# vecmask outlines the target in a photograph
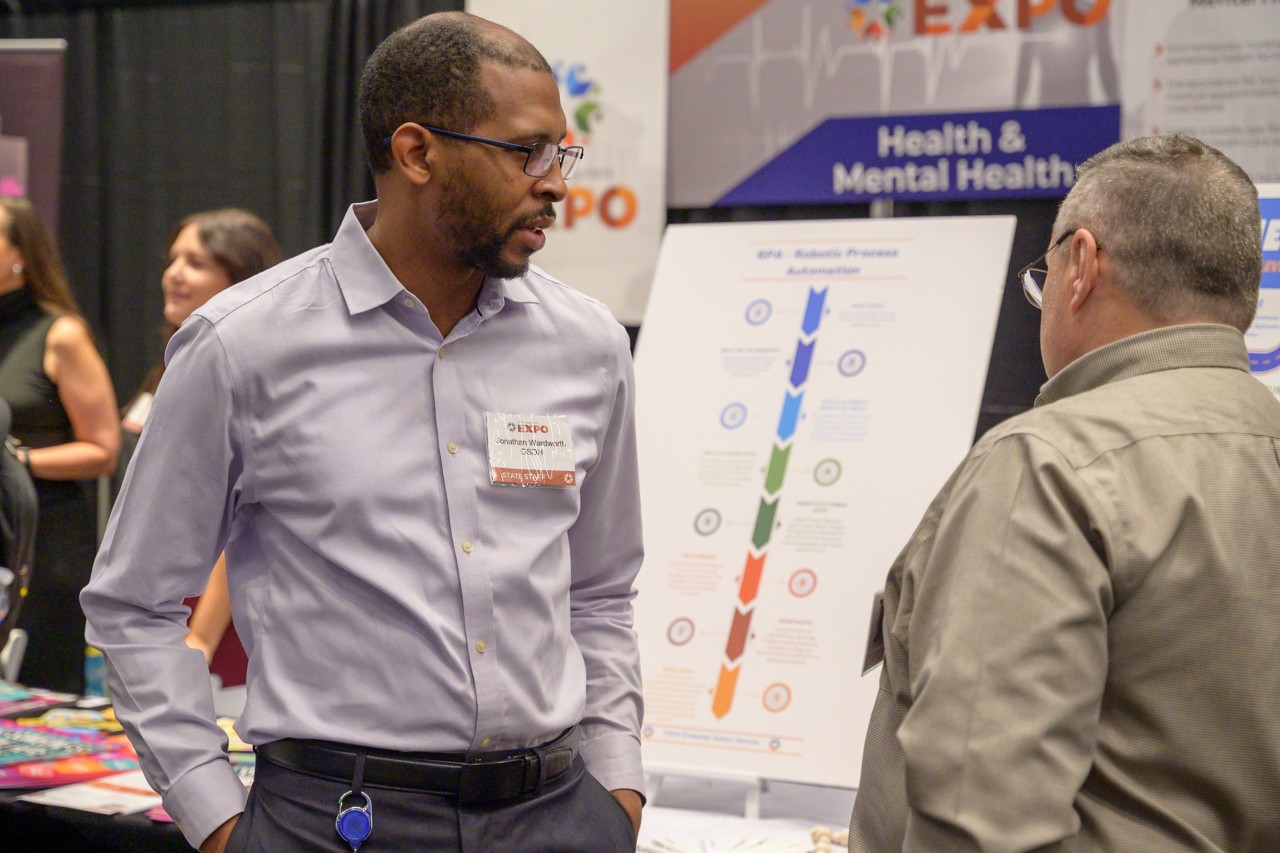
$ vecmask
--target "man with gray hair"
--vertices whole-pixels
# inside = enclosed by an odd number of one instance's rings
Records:
[[[92,643],[103,650],[115,707],[146,772],[191,844],[205,851],[632,851],[641,815],[640,679],[631,601],[642,554],[634,423],[634,383],[627,334],[603,306],[532,266],[582,148],[562,146],[567,126],[555,78],[541,53],[512,31],[463,12],[422,17],[388,37],[369,58],[360,86],[360,116],[378,201],[353,205],[333,240],[216,296],[187,320],[169,344],[166,371],[82,599]],[[185,647],[186,596],[198,592],[224,547],[235,623],[249,654],[247,701],[236,730],[258,753],[249,796],[225,755],[226,737],[214,722],[204,657]]]
[[[1041,350],[1048,378],[1033,409],[985,433],[936,498],[887,577],[882,625],[884,669],[867,739],[850,834],[851,851],[1181,851],[1251,853],[1280,850],[1280,694],[1280,538],[1274,529],[1280,500],[1280,403],[1250,373],[1243,333],[1252,320],[1259,292],[1261,249],[1256,189],[1242,170],[1215,149],[1187,136],[1168,136],[1121,142],[1085,162],[1058,215],[1043,269],[1023,268],[1027,297],[1041,310]]]

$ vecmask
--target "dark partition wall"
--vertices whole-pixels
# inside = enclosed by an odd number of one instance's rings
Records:
[[[355,112],[355,90],[363,63],[375,45],[396,27],[430,11],[462,8],[464,0],[262,0],[258,2],[23,2],[0,4],[0,38],[63,38],[68,40],[60,244],[76,295],[98,335],[120,398],[126,401],[162,352],[160,279],[170,230],[176,221],[194,211],[231,205],[249,208],[269,221],[288,255],[328,240],[348,203],[373,197],[372,182],[365,168]]]

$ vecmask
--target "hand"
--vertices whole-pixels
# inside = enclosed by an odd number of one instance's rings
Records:
[[[630,789],[617,789],[610,792],[630,817],[634,832],[638,836],[641,820],[641,813],[643,805],[643,801],[639,793]]]
[[[185,639],[185,642],[188,647],[201,652],[205,659],[207,665],[211,664],[215,649],[205,643],[203,639],[197,636],[193,633],[189,633]]]
[[[237,814],[222,824],[204,840],[200,848],[201,853],[223,853],[240,815]]]

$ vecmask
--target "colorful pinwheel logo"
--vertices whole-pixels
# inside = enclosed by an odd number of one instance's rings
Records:
[[[882,39],[892,31],[902,13],[901,4],[896,0],[843,0],[843,7],[850,13],[849,28],[858,35],[859,40]]]
[[[596,125],[603,117],[599,96],[602,88],[596,80],[588,76],[586,64],[558,61],[553,64],[553,73],[562,93],[563,106],[570,123],[569,132],[564,145],[589,145],[591,134]]]

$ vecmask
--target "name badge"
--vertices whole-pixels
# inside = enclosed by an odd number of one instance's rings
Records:
[[[873,598],[871,618],[868,631],[868,636],[862,671],[864,676],[884,661],[885,647],[883,630],[884,610],[883,591],[877,591]]]
[[[571,427],[567,415],[518,415],[496,412],[485,412],[488,443],[490,483],[496,485],[571,487],[576,483]]]

